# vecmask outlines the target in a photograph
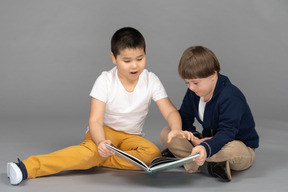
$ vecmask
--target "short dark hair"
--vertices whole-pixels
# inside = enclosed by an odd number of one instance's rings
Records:
[[[139,48],[144,50],[144,54],[146,50],[146,47],[145,40],[142,34],[137,30],[131,27],[125,27],[120,29],[115,32],[111,39],[111,51],[116,58],[120,53],[120,51],[125,49],[128,48],[135,48],[133,49]]]
[[[184,79],[190,79],[205,78],[210,76],[214,74],[215,70],[218,73],[220,70],[220,64],[216,56],[212,51],[205,47],[201,46],[192,46],[185,50],[183,53],[178,66],[178,72],[181,78]]]

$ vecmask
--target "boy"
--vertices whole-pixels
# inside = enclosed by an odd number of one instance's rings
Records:
[[[90,94],[91,98],[91,105],[89,121],[89,128],[83,142],[79,145],[73,146],[45,155],[32,156],[22,162],[18,159],[19,163],[7,163],[7,174],[10,179],[11,184],[16,185],[26,178],[34,178],[46,175],[51,175],[66,170],[73,170],[88,169],[92,167],[98,166],[121,169],[138,169],[133,165],[113,155],[111,151],[106,148],[104,144],[112,144],[141,160],[147,164],[153,159],[161,155],[160,151],[154,144],[143,137],[142,129],[151,99],[155,101],[165,119],[172,131],[172,137],[180,137],[190,140],[193,135],[189,132],[182,130],[181,118],[178,112],[169,99],[162,84],[155,74],[149,72],[145,69],[146,61],[146,47],[144,38],[140,32],[133,28],[125,27],[115,32],[111,40],[111,55],[113,63],[116,65],[112,70],[103,73],[97,78]]]
[[[231,175],[230,169],[239,171],[244,170],[250,167],[254,160],[254,150],[259,146],[259,138],[255,129],[255,125],[252,114],[244,96],[239,89],[232,84],[226,76],[220,74],[220,65],[216,57],[213,52],[206,48],[201,46],[195,46],[185,50],[180,60],[178,71],[180,76],[188,86],[188,88],[179,111],[182,119],[183,130],[189,131],[194,134],[194,139],[190,142],[184,139],[176,138],[172,140],[170,128],[166,126],[161,133],[161,141],[168,149],[161,154],[172,152],[171,153],[177,157],[183,158],[191,154],[199,153],[200,157],[194,159],[194,162],[184,166],[187,172],[204,172],[216,177],[223,181],[231,181]],[[193,125],[195,117],[203,128],[202,134],[198,133]]]

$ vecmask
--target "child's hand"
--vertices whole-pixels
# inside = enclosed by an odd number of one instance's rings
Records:
[[[98,148],[98,152],[100,155],[100,156],[104,157],[108,157],[113,155],[115,154],[104,145],[107,144],[111,145],[112,142],[109,140],[104,140],[100,142],[97,147]]]
[[[190,140],[192,141],[194,137],[193,133],[188,131],[176,130],[171,130],[168,134],[167,142],[170,143],[172,139],[176,137],[184,139]]]
[[[191,155],[198,154],[201,156],[199,157],[197,157],[193,159],[194,163],[195,161],[197,165],[202,166],[204,163],[207,157],[207,155],[205,147],[201,145],[197,145],[199,146],[194,147],[192,151]]]

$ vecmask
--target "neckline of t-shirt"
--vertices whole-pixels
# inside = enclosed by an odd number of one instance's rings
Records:
[[[137,84],[135,86],[133,91],[131,92],[127,91],[119,78],[118,74],[118,70],[116,67],[116,75],[115,73],[117,81],[119,82],[122,88],[127,94],[131,94],[135,93],[136,90],[140,81],[140,79],[142,76],[143,71],[139,76],[139,78]]]

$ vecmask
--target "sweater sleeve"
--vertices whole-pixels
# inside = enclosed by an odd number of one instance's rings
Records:
[[[200,144],[201,145],[205,147],[207,153],[207,157],[213,156],[216,153],[226,144],[231,141],[235,140],[235,138],[239,130],[239,126],[243,112],[243,101],[242,99],[238,97],[233,96],[223,100],[219,105],[219,121],[217,127],[217,129],[215,135],[213,135],[212,139],[208,140],[205,141]]]

